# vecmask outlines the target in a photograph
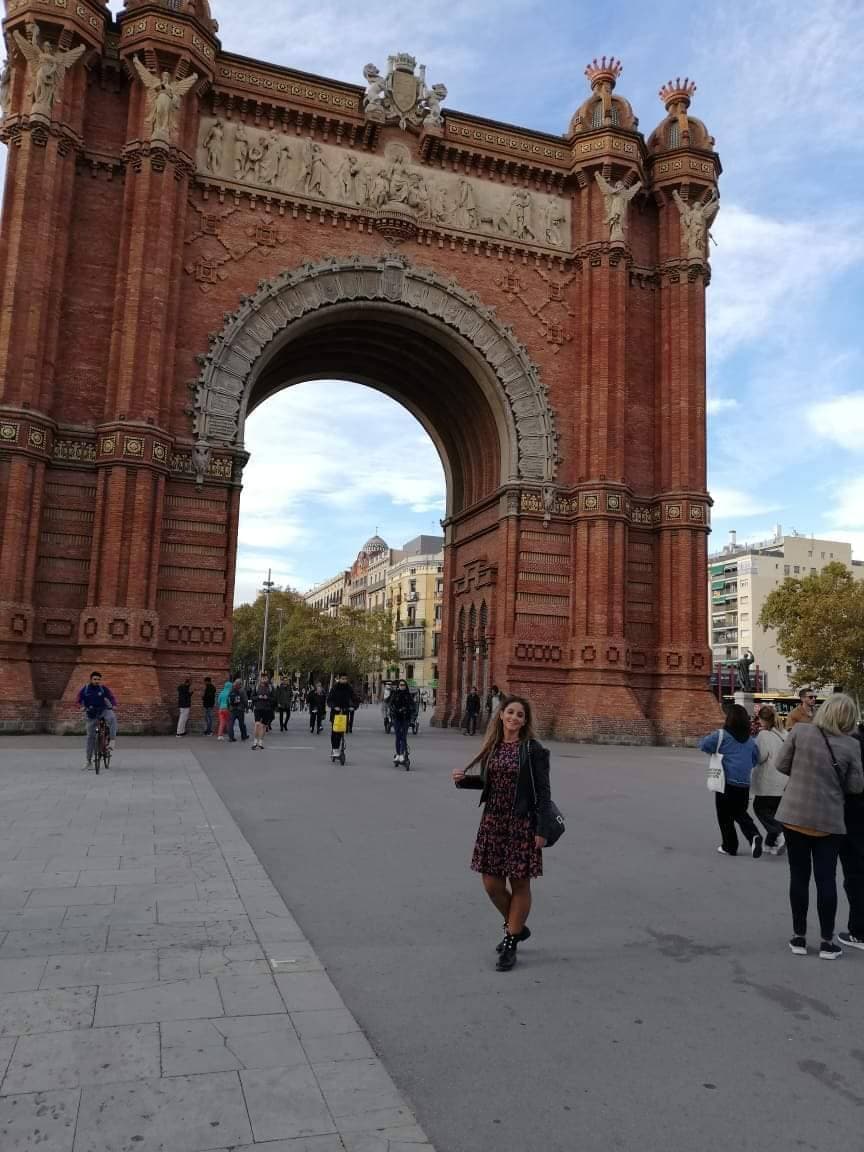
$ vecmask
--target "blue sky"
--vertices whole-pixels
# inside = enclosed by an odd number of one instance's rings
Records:
[[[647,136],[664,113],[656,91],[669,77],[688,75],[699,83],[693,109],[715,136],[724,167],[709,302],[710,485],[715,500],[713,548],[722,544],[733,527],[743,538],[764,539],[778,522],[786,529],[847,539],[864,559],[864,102],[861,85],[864,30],[860,0],[716,0],[713,4],[623,0],[613,5],[529,0],[465,0],[456,6],[394,5],[391,1],[211,0],[223,43],[231,51],[359,83],[367,60],[384,66],[390,52],[409,51],[427,64],[430,81],[447,83],[450,107],[559,134],[587,93],[583,67],[594,56],[613,53],[625,62],[618,91],[630,98]],[[242,510],[237,599],[249,597],[271,563],[278,582],[306,586],[347,565],[376,526],[392,545],[436,528],[443,509],[443,474],[434,450],[413,418],[388,399],[357,386],[316,382],[293,388],[268,401],[247,423],[247,446],[252,452]]]

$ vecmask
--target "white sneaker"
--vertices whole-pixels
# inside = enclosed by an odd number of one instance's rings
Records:
[[[775,850],[775,854],[779,854],[785,849],[786,845],[785,837],[783,833],[780,833],[774,846]]]
[[[864,950],[864,939],[861,939],[847,932],[840,932],[838,935],[838,939],[843,946],[855,948],[855,949]]]
[[[109,743],[109,750],[113,753],[115,750],[116,742],[113,738]]]
[[[218,741],[223,741],[224,739],[224,737],[220,735],[216,737]]]

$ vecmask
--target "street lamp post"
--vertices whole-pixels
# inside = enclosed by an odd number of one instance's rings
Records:
[[[263,636],[262,644],[261,665],[259,671],[259,676],[266,671],[266,664],[268,640],[269,614],[270,595],[275,585],[271,578],[272,570],[268,568],[268,575],[267,579],[263,584],[263,590],[265,598],[265,606]]]

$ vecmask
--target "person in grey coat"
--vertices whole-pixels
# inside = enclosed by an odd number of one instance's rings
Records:
[[[836,871],[839,852],[846,831],[844,809],[846,794],[864,793],[864,776],[859,745],[851,735],[856,723],[856,706],[849,696],[837,692],[822,704],[810,724],[795,725],[775,760],[776,771],[790,778],[775,817],[784,825],[790,873],[790,901],[793,919],[792,952],[797,955],[807,955],[806,934],[811,868],[815,879],[821,935],[820,957],[833,960],[843,952],[834,939],[837,904]]]

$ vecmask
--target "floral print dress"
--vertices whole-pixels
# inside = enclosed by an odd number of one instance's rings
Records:
[[[513,811],[519,774],[519,757],[520,743],[500,743],[490,758],[487,768],[489,793],[478,832],[471,864],[473,870],[486,875],[522,879],[542,876],[542,851],[536,848],[534,822],[530,816],[516,816]]]

